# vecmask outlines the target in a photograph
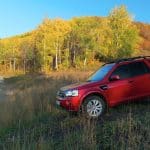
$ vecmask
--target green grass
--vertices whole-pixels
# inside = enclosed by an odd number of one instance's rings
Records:
[[[8,78],[5,81],[6,86],[11,92],[9,101],[0,102],[0,149],[21,150],[58,150],[97,150],[101,149],[124,150],[146,150],[150,149],[150,102],[148,101],[136,102],[127,104],[123,104],[109,110],[108,111],[105,116],[98,120],[88,120],[80,116],[72,116],[65,111],[55,106],[55,101],[56,91],[61,87],[68,84],[84,80],[91,72],[68,72],[66,75],[66,72],[58,72],[47,75],[33,75],[19,76]]]

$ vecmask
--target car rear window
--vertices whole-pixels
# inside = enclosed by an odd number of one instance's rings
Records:
[[[144,62],[132,62],[134,63],[130,63],[129,66],[129,67],[131,71],[132,77],[141,75],[149,72],[149,68],[147,66]]]

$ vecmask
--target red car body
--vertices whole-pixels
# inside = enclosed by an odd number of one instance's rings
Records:
[[[59,92],[57,94],[57,99],[56,103],[61,106],[70,111],[79,111],[81,106],[86,98],[91,95],[96,95],[102,97],[106,103],[108,107],[112,107],[124,102],[150,96],[150,57],[146,56],[148,57],[139,57],[127,59],[123,59],[123,60],[110,63],[111,64],[113,64],[112,67],[102,80],[91,82],[87,82],[76,84],[71,85],[61,88]],[[144,66],[147,71],[144,72],[140,74],[131,76],[121,79],[118,78],[118,75],[112,75],[117,69],[118,68],[123,66],[132,67],[131,71],[130,69],[130,74],[133,70],[134,73],[134,66],[131,65],[140,64],[144,64]],[[65,96],[64,92],[69,90],[78,90],[78,95],[76,96]]]

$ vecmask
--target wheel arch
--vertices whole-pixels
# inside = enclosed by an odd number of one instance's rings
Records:
[[[91,92],[84,96],[81,101],[80,108],[82,104],[83,104],[87,97],[94,96],[98,96],[103,99],[107,107],[108,107],[109,104],[108,103],[104,95],[100,93],[95,91],[96,92]]]

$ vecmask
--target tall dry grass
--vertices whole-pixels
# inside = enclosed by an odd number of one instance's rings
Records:
[[[43,150],[51,149],[70,150],[84,149],[89,150],[102,149],[119,149],[117,150],[132,149],[140,150],[146,149],[150,149],[150,103],[147,101],[136,103],[125,104],[109,110],[109,111],[104,117],[99,120],[88,120],[80,116],[71,116],[65,111],[55,106],[55,98],[57,90],[61,87],[68,84],[84,80],[92,72],[79,72],[70,71],[68,72],[57,72],[46,75],[30,75],[13,77],[9,78],[5,81],[9,95],[9,100],[0,102],[0,149],[23,150]]]

